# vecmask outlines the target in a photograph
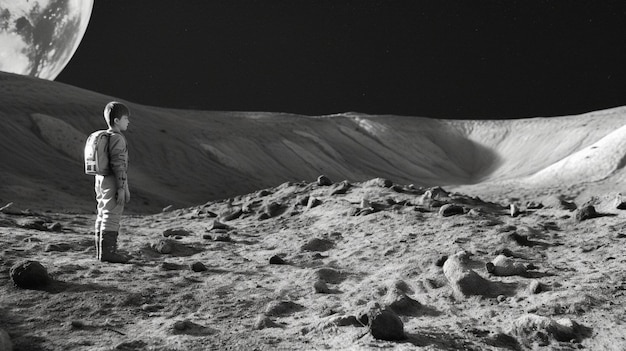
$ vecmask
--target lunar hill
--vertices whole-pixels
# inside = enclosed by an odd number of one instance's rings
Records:
[[[362,181],[378,177],[416,186],[443,186],[483,197],[506,196],[509,188],[532,190],[533,194],[551,194],[555,186],[579,195],[596,187],[612,191],[626,177],[623,170],[626,154],[626,106],[574,116],[507,120],[441,120],[417,117],[345,113],[318,117],[266,112],[229,112],[178,110],[146,106],[128,102],[133,112],[128,136],[131,162],[129,174],[133,200],[128,207],[131,212],[155,212],[166,206],[184,207],[243,194],[291,181],[312,180],[322,173],[335,180]],[[120,99],[62,84],[0,72],[0,116],[4,122],[0,147],[2,159],[0,166],[0,202],[13,202],[17,207],[70,211],[91,211],[94,206],[92,177],[83,174],[82,157],[83,144],[89,132],[104,128],[102,109],[106,102]]]

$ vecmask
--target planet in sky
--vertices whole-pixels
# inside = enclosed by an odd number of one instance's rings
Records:
[[[2,71],[52,80],[58,76],[68,63],[77,49],[86,31],[93,7],[94,0],[0,0],[0,71]]]

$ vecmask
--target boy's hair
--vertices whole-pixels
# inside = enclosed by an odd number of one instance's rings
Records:
[[[114,101],[107,103],[104,109],[104,118],[108,126],[114,125],[114,118],[120,118],[124,115],[130,117],[130,111],[128,107],[122,103]]]

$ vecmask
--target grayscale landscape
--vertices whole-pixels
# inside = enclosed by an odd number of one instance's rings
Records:
[[[126,102],[133,112],[127,136],[130,155],[129,179],[131,198],[123,218],[119,247],[134,256],[129,265],[96,262],[93,241],[95,210],[93,178],[83,173],[82,150],[90,132],[105,128],[101,108],[117,98],[50,81],[0,72],[0,116],[4,126],[0,146],[0,349],[27,350],[292,350],[626,350],[624,318],[626,307],[626,201],[621,194],[626,175],[626,107],[561,117],[502,120],[446,120],[415,116],[369,115],[349,112],[321,117],[267,112],[226,112],[164,109]],[[47,271],[31,289],[17,287],[11,277],[12,267],[28,260],[38,262]]]

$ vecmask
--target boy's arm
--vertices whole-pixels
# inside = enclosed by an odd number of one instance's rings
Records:
[[[123,203],[128,201],[126,194],[128,190],[127,179],[127,175],[128,155],[126,143],[124,137],[118,134],[113,134],[110,138],[110,164],[112,171],[115,176],[118,196],[118,203]]]

